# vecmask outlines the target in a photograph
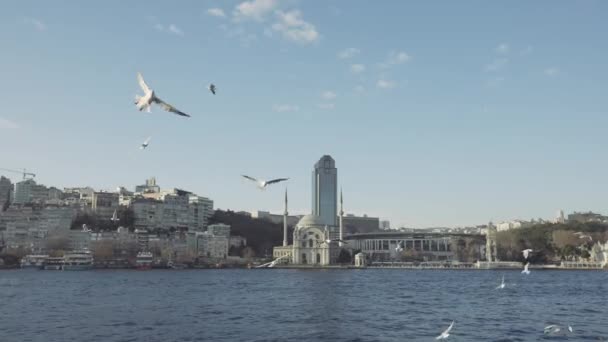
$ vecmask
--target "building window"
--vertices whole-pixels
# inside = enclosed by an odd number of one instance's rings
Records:
[[[312,248],[313,246],[313,241],[311,238],[309,241],[309,248]]]
[[[307,262],[306,253],[302,253],[302,264],[307,264]]]
[[[321,256],[318,252],[316,255],[316,263],[319,264],[321,263]]]
[[[305,240],[301,242],[302,247],[305,248],[306,246],[306,241]]]

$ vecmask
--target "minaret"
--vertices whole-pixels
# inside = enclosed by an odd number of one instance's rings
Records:
[[[283,246],[288,246],[288,222],[287,224],[288,218],[288,205],[287,188],[285,191],[284,214],[283,219],[283,232],[284,236],[283,241]]]
[[[343,237],[343,218],[344,214],[343,205],[343,201],[342,188],[340,191],[340,203],[339,222],[339,237],[340,241],[339,242],[339,246],[342,247],[343,245],[343,241],[342,243]]]

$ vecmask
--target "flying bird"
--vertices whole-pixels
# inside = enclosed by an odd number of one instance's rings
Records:
[[[530,264],[531,263],[527,262],[524,267],[524,268],[521,273],[524,274],[530,274],[529,267]]]
[[[118,222],[120,220],[117,215],[117,211],[115,210],[111,219],[110,220],[114,223]]]
[[[214,95],[216,94],[216,89],[217,89],[215,85],[212,83],[208,86],[208,90]]]
[[[503,274],[501,284],[500,284],[495,288],[498,289],[504,289],[506,287],[504,276]]]
[[[531,249],[526,249],[522,251],[524,258],[527,260],[529,256],[529,254],[533,252],[533,250]]]
[[[449,334],[452,329],[454,325],[454,321],[453,320],[449,327],[438,336],[437,335],[436,340],[442,340],[446,339],[451,335]]]
[[[149,137],[141,144],[140,149],[143,150],[147,148],[151,139],[151,137]]]
[[[397,253],[402,252],[404,250],[403,241],[399,241],[401,242],[398,242],[397,247],[395,249]]]
[[[273,184],[288,180],[290,178],[279,178],[267,181],[263,180],[259,180],[255,178],[246,175],[242,175],[242,177],[243,177],[256,183],[257,183],[257,185],[260,190],[264,190],[267,186]]]
[[[171,105],[165,102],[156,96],[154,90],[150,89],[142,77],[141,73],[138,73],[137,76],[139,84],[145,94],[143,96],[135,95],[135,101],[136,107],[141,111],[145,109],[148,113],[151,111],[151,104],[157,104],[162,107],[166,111],[174,113],[181,116],[190,117],[190,115],[180,111]]]
[[[557,325],[549,325],[544,328],[544,334],[555,334],[561,331],[561,327]]]
[[[276,259],[271,262],[261,265],[260,265],[255,268],[273,268],[279,260],[283,259],[284,258],[291,256],[289,254],[284,256],[283,256]]]

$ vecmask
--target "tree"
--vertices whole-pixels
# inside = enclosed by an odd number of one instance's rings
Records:
[[[339,256],[338,254],[337,262],[341,264],[350,264],[353,262],[351,254],[348,250],[342,248],[340,251]]]

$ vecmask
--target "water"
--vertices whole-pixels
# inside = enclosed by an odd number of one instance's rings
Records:
[[[448,341],[542,341],[547,340],[608,341],[608,272],[580,271],[534,271],[527,277],[516,271],[308,270],[270,270],[122,271],[95,271],[73,272],[16,270],[0,272],[0,341],[87,341],[317,341],[431,341],[455,319],[455,326]],[[568,337],[543,337],[543,327],[549,324],[571,325],[576,331]],[[504,273],[507,286],[505,290],[495,290]]]

